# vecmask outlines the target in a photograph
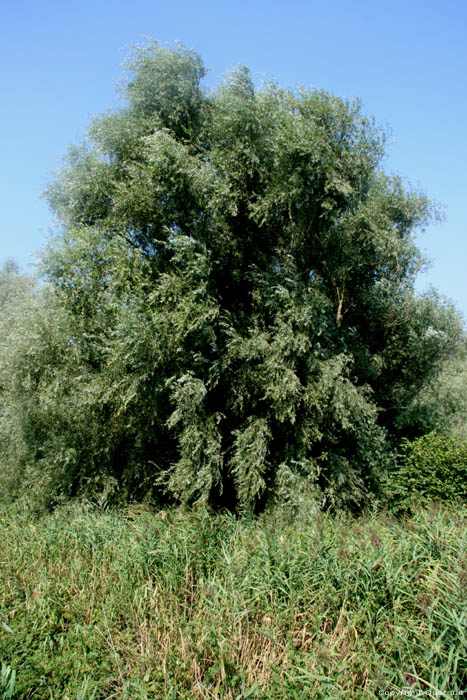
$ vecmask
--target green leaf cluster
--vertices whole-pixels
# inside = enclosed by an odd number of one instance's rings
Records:
[[[467,354],[464,342],[464,349],[444,363],[439,373],[429,379],[407,409],[403,418],[403,423],[412,429],[425,434],[435,429],[444,434],[451,434],[465,440],[467,439]]]
[[[453,307],[434,296],[415,294],[412,281],[423,262],[414,242],[414,232],[433,215],[428,200],[383,170],[385,135],[362,111],[357,100],[343,100],[321,91],[288,91],[273,83],[256,88],[246,67],[235,69],[220,86],[208,93],[200,86],[205,70],[199,55],[180,46],[166,48],[154,42],[133,52],[123,89],[124,107],[93,120],[85,144],[71,148],[66,162],[45,193],[61,228],[42,255],[41,267],[47,285],[14,310],[12,323],[4,313],[0,370],[3,403],[0,430],[3,459],[19,488],[41,484],[47,503],[86,493],[105,500],[149,497],[158,501],[205,502],[235,508],[261,509],[273,499],[298,504],[303,493],[312,493],[320,505],[360,507],[378,488],[397,441],[414,427],[410,410],[425,385],[455,352],[464,332]]]
[[[390,496],[402,507],[412,505],[421,498],[439,501],[454,501],[467,500],[467,441],[457,436],[438,434],[434,431],[411,441],[404,439],[401,446],[397,467],[390,476],[389,485]]]

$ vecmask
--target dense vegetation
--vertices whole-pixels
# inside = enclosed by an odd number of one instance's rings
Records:
[[[412,441],[404,440],[401,445],[401,449],[395,469],[388,473],[386,494],[396,506],[402,509],[428,498],[440,501],[467,501],[467,441],[456,435],[439,435],[435,431]]]
[[[420,508],[409,518],[398,522],[387,514],[352,517],[313,513],[292,522],[279,511],[256,518],[207,513],[205,509],[168,509],[155,513],[134,506],[120,514],[66,506],[38,520],[26,511],[3,508],[0,514],[0,656],[4,662],[4,693],[16,670],[15,698],[42,700],[244,700],[374,699],[402,695],[448,698],[460,696],[467,686],[466,592],[467,580],[467,533],[465,508]]]
[[[432,214],[429,202],[383,169],[385,134],[361,113],[360,105],[323,92],[287,91],[272,83],[256,90],[247,69],[241,67],[211,93],[199,87],[205,71],[199,55],[180,47],[168,49],[153,43],[134,52],[123,89],[124,107],[93,120],[85,145],[71,148],[66,163],[46,192],[60,229],[41,257],[40,284],[7,261],[0,272],[0,700],[134,700],[382,698],[392,694],[452,696],[467,688],[466,593],[467,376],[466,341],[462,321],[451,305],[433,293],[418,295],[412,285],[423,261],[413,239]]]
[[[33,293],[9,267],[3,271],[1,299],[0,413],[1,489],[10,496],[30,489],[38,504],[55,505],[79,494],[105,501],[149,498],[154,502],[203,502],[235,509],[263,509],[269,502],[292,503],[311,496],[322,506],[360,507],[379,491],[403,436],[412,438],[439,426],[440,418],[426,393],[443,367],[455,359],[463,337],[462,324],[451,306],[432,294],[416,295],[412,284],[422,262],[413,234],[432,216],[429,202],[382,168],[385,134],[361,113],[360,105],[319,91],[287,91],[272,83],[256,90],[246,67],[235,70],[223,85],[208,93],[199,86],[205,72],[200,56],[179,46],[170,50],[154,43],[134,52],[123,91],[124,107],[93,120],[85,145],[71,148],[66,163],[46,193],[61,229],[41,258],[45,285]],[[8,289],[20,286],[13,305]]]

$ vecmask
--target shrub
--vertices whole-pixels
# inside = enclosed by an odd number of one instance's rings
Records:
[[[434,431],[412,441],[405,439],[402,443],[397,467],[390,477],[389,491],[394,499],[398,501],[400,505],[407,504],[420,496],[432,500],[450,501],[467,498],[467,441],[454,436],[438,434]]]

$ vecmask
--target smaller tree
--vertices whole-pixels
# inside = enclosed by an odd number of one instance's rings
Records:
[[[422,387],[419,393],[407,409],[404,422],[420,435],[435,430],[440,434],[456,436],[462,439],[467,439],[467,352],[464,341],[464,349],[460,348],[459,355],[444,362],[441,366],[439,372],[429,379]]]
[[[7,259],[3,264],[0,270],[0,313],[4,314],[8,313],[7,309],[12,310],[16,304],[26,297],[31,296],[35,287],[35,281],[33,277],[21,273],[18,264],[12,259]]]

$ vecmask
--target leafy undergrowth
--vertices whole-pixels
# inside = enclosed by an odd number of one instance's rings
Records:
[[[314,515],[291,522],[278,511],[255,519],[193,509],[156,512],[137,506],[119,513],[97,512],[89,507],[69,506],[38,520],[25,509],[4,509],[0,514],[0,654],[4,697],[56,700],[151,699],[279,699],[380,698],[401,695],[451,697],[467,688],[466,600],[467,582],[466,538],[467,509],[433,506],[416,510],[408,519],[394,520],[386,513],[361,517]]]

